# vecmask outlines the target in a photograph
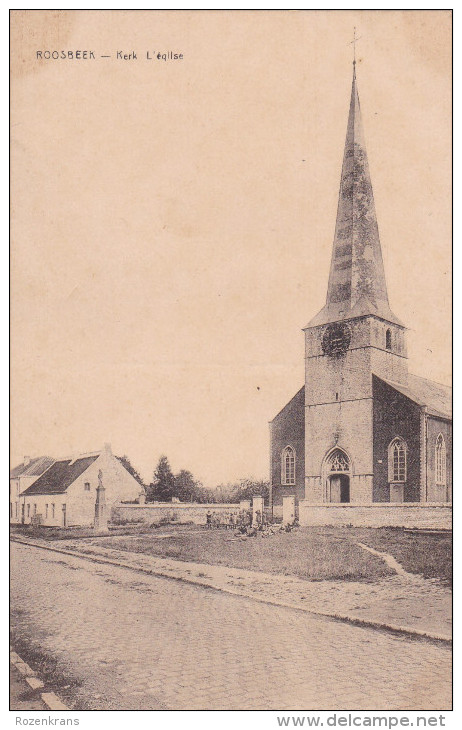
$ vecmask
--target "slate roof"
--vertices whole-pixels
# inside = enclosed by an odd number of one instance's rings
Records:
[[[400,384],[377,376],[381,380],[419,405],[426,406],[428,414],[447,419],[452,419],[452,388],[409,373],[407,385]]]
[[[54,463],[54,459],[47,456],[41,456],[30,460],[30,461],[27,465],[23,463],[13,468],[10,472],[10,478],[18,478],[24,476],[39,476]]]
[[[269,423],[273,423],[284,410],[293,403],[296,399],[300,397],[303,392],[303,396],[304,394],[305,390],[305,386],[302,386],[293,397],[276,415]]]
[[[372,315],[401,326],[402,324],[391,310],[389,304],[371,180],[363,131],[355,69],[354,65],[350,105],[339,194],[336,223],[326,305],[305,327],[312,327],[361,316]]]
[[[145,485],[141,478],[141,476],[137,473],[135,469],[134,470],[135,473],[133,473],[128,469],[126,467],[123,460],[123,457],[115,456],[116,459],[120,462],[123,467],[143,488],[144,490],[145,486]]]
[[[70,459],[55,461],[51,467],[37,479],[34,483],[21,493],[21,495],[54,494],[60,494],[65,493],[69,486],[101,455],[99,453],[95,455],[81,457],[74,460]]]

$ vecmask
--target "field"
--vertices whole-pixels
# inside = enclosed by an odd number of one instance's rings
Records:
[[[118,536],[94,540],[99,544],[129,551],[184,560],[298,576],[309,580],[355,580],[370,581],[393,573],[382,559],[369,553],[357,545],[358,541],[381,552],[389,553],[409,572],[419,574],[427,578],[437,578],[450,585],[452,569],[452,546],[451,535],[426,535],[407,533],[403,529],[339,528],[300,528],[290,533],[280,533],[268,538],[257,537],[240,540],[229,530],[208,530],[192,527],[166,527],[149,534]],[[159,540],[163,530],[168,535]]]
[[[392,555],[408,572],[418,574],[426,578],[436,578],[450,586],[452,578],[452,534],[431,535],[406,532],[400,528],[358,528],[324,527],[299,528],[289,533],[278,533],[268,538],[256,537],[241,539],[231,530],[215,529],[211,530],[195,525],[166,525],[161,527],[127,526],[111,531],[111,535],[97,537],[91,528],[62,530],[51,528],[14,528],[13,533],[53,540],[92,538],[90,543],[126,551],[182,560],[297,576],[309,580],[348,580],[371,581],[394,573],[381,558],[369,553],[359,546],[360,542],[376,550]]]

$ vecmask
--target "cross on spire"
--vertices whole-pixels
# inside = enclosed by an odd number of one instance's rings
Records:
[[[356,27],[354,27],[353,40],[347,45],[353,45],[353,56],[354,54],[353,61],[353,66],[357,65],[356,64],[356,43],[362,38],[356,36]]]

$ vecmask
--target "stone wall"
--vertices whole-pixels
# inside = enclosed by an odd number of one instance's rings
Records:
[[[346,504],[326,504],[322,505],[308,502],[304,500],[299,503],[299,520],[301,526],[317,526],[326,525],[340,526],[351,525],[357,527],[382,527],[391,526],[396,527],[452,529],[452,505],[441,503],[426,504],[418,503],[396,503],[392,505],[382,503],[358,505]]]
[[[206,524],[206,514],[208,510],[221,514],[227,514],[240,511],[240,504],[211,504],[158,502],[146,504],[127,504],[117,503],[112,505],[111,516],[111,522],[115,524],[135,523],[158,524],[164,521],[183,523],[192,522],[196,524]]]
[[[325,458],[327,453],[336,446],[344,451],[348,456],[350,463],[350,501],[359,504],[372,500],[372,398],[364,398],[346,402],[336,402],[310,406],[306,410],[306,448],[305,453],[306,483],[305,498],[311,502],[323,503],[326,499],[326,487]],[[339,437],[337,443],[334,437],[335,431]]]

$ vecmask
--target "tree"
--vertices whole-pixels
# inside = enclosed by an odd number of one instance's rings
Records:
[[[241,500],[246,500],[250,499],[254,496],[263,496],[265,503],[269,504],[269,482],[264,480],[256,480],[249,478],[242,479],[238,482],[217,485],[214,490],[207,490],[207,501],[214,503],[237,503]]]
[[[153,475],[153,480],[148,489],[147,501],[170,501],[173,496],[175,496],[175,478],[170,466],[167,456],[163,455],[159,458],[158,463]]]
[[[174,496],[178,497],[181,501],[186,501],[195,502],[199,501],[201,494],[201,483],[195,480],[193,475],[190,471],[182,469],[174,478]]]
[[[233,492],[233,500],[239,501],[242,500],[250,499],[254,496],[263,496],[265,504],[269,505],[269,482],[264,480],[242,479],[239,485],[235,485]]]

